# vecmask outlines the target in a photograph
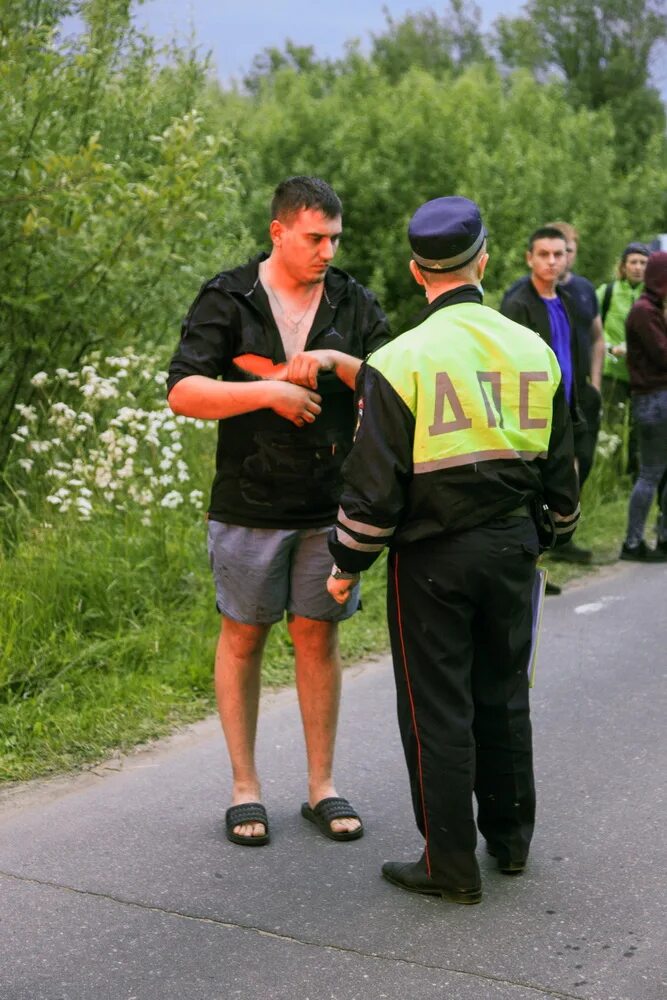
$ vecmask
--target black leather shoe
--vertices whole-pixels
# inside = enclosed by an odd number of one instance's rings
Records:
[[[451,902],[462,904],[475,904],[480,902],[482,897],[481,885],[474,888],[460,888],[444,884],[440,880],[431,878],[427,875],[424,860],[413,863],[387,862],[382,866],[382,875],[387,881],[408,891],[428,895],[438,896]]]
[[[524,872],[526,865],[526,859],[518,859],[512,860],[504,856],[493,847],[487,844],[487,850],[490,855],[498,860],[498,868],[500,872],[506,875],[519,875]]]

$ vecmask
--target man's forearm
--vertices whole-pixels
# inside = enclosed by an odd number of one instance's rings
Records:
[[[225,382],[198,375],[192,375],[182,379],[174,385],[168,397],[169,405],[175,413],[189,417],[204,419],[222,419],[269,407],[270,390],[266,382],[261,381],[242,383]]]
[[[362,360],[338,351],[330,352],[335,355],[334,368],[336,374],[349,388],[354,389],[355,385],[356,377],[361,367]]]
[[[271,409],[280,416],[300,427],[313,422],[321,412],[321,397],[313,390],[283,381],[264,380],[242,383],[219,381],[205,376],[193,375],[184,378],[174,385],[168,397],[169,405],[175,413],[190,417],[219,420],[263,409]]]

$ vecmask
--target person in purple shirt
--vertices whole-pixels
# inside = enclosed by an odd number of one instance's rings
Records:
[[[562,231],[552,226],[544,226],[532,233],[529,239],[526,258],[530,273],[529,280],[517,282],[506,292],[499,310],[509,318],[535,331],[552,348],[559,362],[575,431],[581,424],[578,401],[579,366],[575,335],[574,310],[567,293],[558,283],[567,265],[566,239]],[[571,543],[571,560],[579,562],[591,562],[592,552]],[[559,594],[559,587],[547,583],[547,593]]]

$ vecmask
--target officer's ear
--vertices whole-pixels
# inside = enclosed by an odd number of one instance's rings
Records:
[[[484,279],[483,278],[489,258],[489,254],[485,251],[480,255],[478,262],[477,268],[478,272],[478,278],[480,282]]]
[[[423,287],[426,285],[424,277],[414,259],[411,259],[409,263],[409,268],[412,275],[417,284]]]

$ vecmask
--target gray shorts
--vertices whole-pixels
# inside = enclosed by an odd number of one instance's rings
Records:
[[[280,620],[286,611],[290,614],[321,621],[337,622],[351,617],[359,607],[359,585],[355,587],[345,605],[340,605],[327,593],[326,584],[333,562],[327,546],[328,528],[286,530],[251,528],[214,521],[208,521],[208,551],[216,588],[217,607],[221,613],[236,621],[247,624],[271,624]]]

